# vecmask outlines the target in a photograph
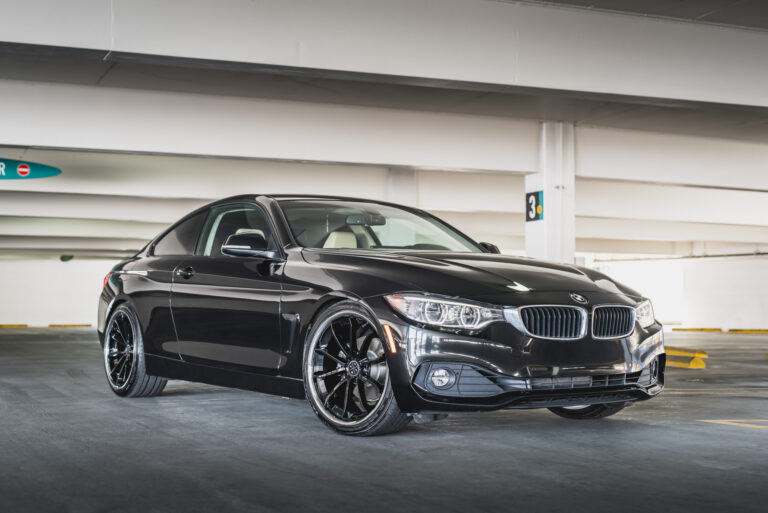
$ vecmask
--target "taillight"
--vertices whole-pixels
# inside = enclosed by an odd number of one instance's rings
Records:
[[[110,278],[112,273],[110,272],[104,277],[103,284],[103,288],[106,288],[108,282]]]

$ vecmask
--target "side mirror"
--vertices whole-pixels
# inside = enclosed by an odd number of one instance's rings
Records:
[[[222,254],[230,256],[251,257],[258,257],[271,260],[281,259],[278,253],[267,249],[267,243],[262,235],[255,233],[242,233],[240,234],[234,234],[229,236],[221,249]]]
[[[500,250],[499,250],[498,246],[495,245],[490,243],[484,242],[479,242],[479,245],[488,252],[491,253],[496,254],[500,254]]]

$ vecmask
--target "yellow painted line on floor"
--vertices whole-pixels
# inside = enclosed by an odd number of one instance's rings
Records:
[[[739,334],[768,334],[768,329],[730,329],[729,328],[728,333]]]
[[[50,324],[49,327],[52,328],[65,328],[84,327],[91,327],[91,324]]]
[[[674,347],[666,346],[667,360],[666,365],[670,367],[693,369],[706,369],[706,364],[703,358],[708,358],[709,355],[703,350]]]
[[[681,358],[683,359],[668,358],[666,362],[667,367],[683,368],[692,369],[706,369],[706,364],[704,360],[705,359],[693,357],[695,358]]]
[[[724,331],[719,328],[672,328],[672,331],[685,332],[708,332],[721,333]]]
[[[726,425],[745,428],[756,429],[768,429],[768,419],[715,419],[713,420],[699,420],[699,422],[703,422]]]
[[[26,324],[0,324],[0,328],[7,328],[11,329],[12,328],[26,328],[29,326]]]
[[[691,349],[676,347],[666,346],[666,352],[668,356],[692,357],[695,358],[706,358],[709,356],[705,351],[696,349]]]

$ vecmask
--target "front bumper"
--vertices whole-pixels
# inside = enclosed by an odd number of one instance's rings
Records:
[[[631,402],[648,399],[662,391],[664,376],[664,355],[660,355],[641,371],[632,373],[593,375],[579,375],[525,378],[515,378],[492,372],[474,365],[460,364],[446,364],[439,362],[428,362],[420,365],[412,381],[412,387],[422,400],[428,402],[438,410],[442,410],[442,405],[472,410],[481,409],[554,407],[617,402]],[[448,386],[437,388],[430,379],[431,373],[438,369],[445,369],[453,373],[454,381]]]
[[[410,413],[422,413],[489,410],[508,408],[539,408],[615,402],[632,402],[652,398],[663,390],[665,359],[662,327],[658,323],[644,329],[637,325],[631,336],[614,340],[599,340],[586,337],[577,341],[545,340],[528,337],[506,322],[495,323],[479,333],[469,335],[449,333],[414,326],[397,317],[385,304],[373,304],[374,310],[381,323],[389,325],[398,347],[397,353],[387,355],[392,385],[400,410]],[[435,387],[430,378],[436,368],[446,369],[452,377],[452,383],[442,388]]]

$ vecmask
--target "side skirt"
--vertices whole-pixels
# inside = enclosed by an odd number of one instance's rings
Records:
[[[145,358],[147,374],[173,379],[205,383],[220,386],[260,392],[268,394],[301,399],[305,398],[303,382],[301,379],[265,375],[221,369],[214,367],[179,361],[146,354]]]

